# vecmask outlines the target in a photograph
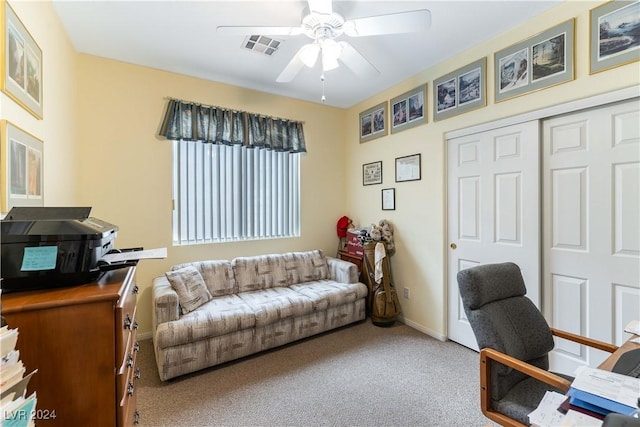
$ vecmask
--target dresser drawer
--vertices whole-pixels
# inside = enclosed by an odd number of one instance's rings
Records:
[[[122,328],[116,331],[116,354],[115,352],[116,367],[124,365],[127,359],[132,355],[134,344],[136,344],[137,329],[126,329]],[[133,326],[137,323],[136,316],[137,310],[134,309],[133,315],[129,317]],[[120,373],[120,370],[116,371]]]
[[[127,383],[123,394],[117,395],[120,397],[119,406],[117,412],[117,426],[130,426],[139,424],[139,413],[137,409],[137,392],[136,388],[139,375],[139,368],[134,364],[134,368],[129,370],[126,383]]]
[[[123,290],[119,301],[116,307],[115,319],[116,337],[116,360],[120,361],[125,353],[125,348],[130,338],[130,332],[138,329],[138,324],[136,318],[136,308],[138,288],[133,279],[128,284]]]
[[[116,368],[117,382],[117,395],[121,396],[126,388],[127,384],[126,385],[127,380],[130,375],[129,371],[134,371],[136,364],[137,354],[139,350],[139,344],[136,338],[136,333],[134,330],[130,335],[130,336],[122,358],[118,360],[118,364]]]
[[[127,363],[124,372],[117,375],[117,393],[119,405],[117,418],[119,426],[130,426],[138,423],[139,415],[137,415],[137,381],[140,375],[140,369],[137,365],[136,358],[137,352],[134,348],[132,355],[131,362],[131,366]]]

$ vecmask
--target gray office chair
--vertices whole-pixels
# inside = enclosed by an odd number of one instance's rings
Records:
[[[616,346],[559,330],[550,328],[539,310],[525,295],[526,289],[520,269],[515,263],[506,263],[482,265],[459,271],[457,277],[459,291],[466,314],[480,348],[481,410],[486,417],[502,425],[511,426],[529,425],[528,414],[536,408],[547,390],[551,390],[565,394],[568,390],[573,378],[549,372],[548,354],[554,347],[553,335],[609,352],[616,351]]]

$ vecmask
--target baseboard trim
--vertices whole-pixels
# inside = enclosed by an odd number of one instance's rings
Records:
[[[448,341],[447,337],[441,334],[435,332],[421,325],[403,317],[404,316],[399,316],[397,320],[408,326],[443,342]]]
[[[149,332],[139,333],[136,334],[137,339],[140,341],[147,340],[152,338],[152,333],[150,330]]]

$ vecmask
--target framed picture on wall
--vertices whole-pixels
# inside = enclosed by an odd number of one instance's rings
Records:
[[[0,169],[2,176],[2,185],[0,189],[0,211],[5,213],[15,206],[43,206],[43,141],[15,126],[6,120],[1,120],[0,125]]]
[[[382,190],[382,210],[395,210],[395,188],[388,188]]]
[[[4,62],[0,79],[0,90],[28,111],[38,119],[43,119],[42,56],[42,51],[8,3],[4,0],[0,9],[0,21],[2,26],[0,40],[2,44]]]
[[[373,185],[382,183],[382,161],[370,162],[372,163],[363,164],[363,185]]]
[[[359,114],[360,143],[366,142],[386,135],[388,134],[387,115],[387,102],[385,101]]]
[[[574,32],[575,20],[573,18],[535,36],[495,53],[494,58],[495,80],[495,101],[499,102],[514,97],[569,81],[574,79]]]
[[[435,80],[433,84],[434,91],[433,100],[434,121],[443,119],[479,108],[486,106],[486,57],[485,57],[445,75]]]
[[[426,99],[426,91],[427,85],[425,84],[411,90],[390,100],[391,124],[391,134],[423,124],[427,122],[426,107],[425,103]]]
[[[401,157],[395,159],[395,181],[398,182],[421,180],[421,154],[417,154]]]
[[[615,1],[606,3],[591,10],[590,15],[590,74],[595,73],[617,67],[640,59],[640,38],[638,34],[640,30],[640,23],[638,18],[640,14],[640,1]]]

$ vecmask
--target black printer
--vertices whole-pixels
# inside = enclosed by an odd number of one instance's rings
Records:
[[[93,281],[100,276],[100,259],[111,250],[119,227],[89,216],[91,207],[14,207],[0,223],[1,229],[1,268],[0,272],[2,292],[42,289],[79,285]]]

